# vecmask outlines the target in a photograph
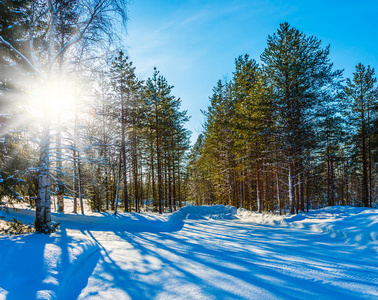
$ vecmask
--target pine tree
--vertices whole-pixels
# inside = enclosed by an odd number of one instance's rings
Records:
[[[273,100],[277,111],[276,126],[282,133],[282,151],[287,158],[288,170],[288,190],[290,206],[290,212],[294,214],[294,207],[298,212],[299,204],[303,198],[302,190],[296,197],[294,185],[303,183],[301,179],[305,170],[304,160],[316,146],[315,131],[312,115],[322,99],[322,89],[330,85],[335,77],[341,73],[332,71],[332,65],[329,60],[329,46],[322,50],[320,40],[312,36],[308,37],[297,29],[293,28],[287,23],[283,23],[275,34],[268,37],[268,45],[261,56],[267,76],[268,82],[272,89]]]
[[[147,135],[150,171],[150,178],[152,189],[152,195],[154,206],[157,206],[159,213],[162,213],[167,205],[171,209],[172,205],[173,179],[176,180],[173,171],[174,156],[177,153],[179,162],[183,152],[188,148],[188,136],[186,131],[182,129],[182,124],[187,121],[186,111],[180,112],[180,108],[181,100],[172,95],[173,86],[170,86],[167,81],[155,68],[152,77],[147,79],[143,99],[143,108]],[[157,178],[157,190],[156,192],[155,175]],[[178,142],[177,147],[173,144],[176,140]],[[178,172],[181,167],[178,161]]]
[[[361,160],[362,186],[362,193],[361,198],[363,206],[368,207],[372,205],[371,193],[372,187],[372,146],[371,141],[374,130],[373,127],[377,119],[377,88],[375,84],[377,80],[374,76],[374,69],[369,66],[367,68],[360,63],[356,67],[352,79],[347,79],[347,85],[345,89],[345,93],[350,102],[352,112],[350,116],[350,123],[356,133],[354,137],[356,141],[355,145],[357,153],[356,157],[357,157]]]
[[[129,62],[128,57],[124,57],[124,53],[120,52],[118,57],[115,58],[112,64],[111,73],[112,82],[115,93],[115,111],[117,119],[120,121],[121,133],[120,155],[122,163],[122,167],[123,189],[124,195],[123,195],[125,207],[125,211],[129,212],[128,176],[127,159],[127,151],[126,147],[127,131],[133,119],[135,119],[135,115],[131,114],[132,100],[138,97],[137,93],[140,88],[141,83],[137,80],[134,72],[135,68],[132,66],[132,62]]]
[[[247,168],[247,174],[254,174],[256,201],[256,207],[259,212],[263,210],[261,182],[260,177],[261,167],[266,159],[271,143],[268,142],[267,135],[272,134],[271,129],[273,120],[272,119],[271,105],[268,96],[268,90],[264,83],[264,74],[255,60],[250,60],[248,55],[238,57],[235,63],[236,67],[233,79],[234,84],[233,86],[235,102],[235,112],[231,118],[234,134],[235,143],[240,147],[235,147],[239,153],[239,157],[244,159],[242,163],[254,168]],[[245,150],[240,153],[241,149]]]

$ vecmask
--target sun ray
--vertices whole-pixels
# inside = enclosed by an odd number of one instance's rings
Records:
[[[75,107],[76,95],[75,96],[74,85],[68,80],[49,80],[43,84],[38,86],[30,93],[31,109],[31,114],[39,118],[54,118],[60,115],[64,119],[69,118],[73,111]]]

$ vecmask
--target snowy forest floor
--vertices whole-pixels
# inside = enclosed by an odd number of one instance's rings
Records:
[[[328,207],[305,214],[281,216],[253,213],[242,209],[220,206],[204,206],[200,207],[186,207],[173,214],[120,214],[116,216],[107,213],[82,215],[54,213],[53,218],[61,223],[58,231],[50,236],[35,233],[17,236],[0,236],[0,299],[177,299],[378,299],[378,209],[342,207]],[[14,217],[32,223],[35,211],[28,209],[23,209],[17,212],[0,212],[7,219]]]

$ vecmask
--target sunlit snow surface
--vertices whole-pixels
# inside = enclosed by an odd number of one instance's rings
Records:
[[[378,299],[378,210],[346,207],[330,207],[304,214],[281,217],[254,213],[225,206],[199,207],[187,207],[178,212],[161,216],[153,214],[132,214],[115,216],[111,214],[91,214],[87,216],[54,214],[54,218],[62,222],[58,232],[50,236],[37,234],[15,237],[0,237],[0,299],[253,299]],[[10,215],[2,214],[9,218],[14,215],[27,221],[33,219],[34,211],[22,210]]]

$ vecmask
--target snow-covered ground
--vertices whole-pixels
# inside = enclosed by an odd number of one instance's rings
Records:
[[[70,214],[54,214],[54,220],[61,222],[60,230],[52,235],[30,234],[19,236],[0,236],[0,299],[215,299],[378,299],[378,210],[362,208],[330,207],[304,214],[288,216],[278,216],[259,214],[232,207],[216,206],[186,207],[173,214],[124,214],[92,213],[85,216]],[[8,219],[13,216],[24,221],[32,222],[35,212],[26,208],[16,212],[0,213]]]

